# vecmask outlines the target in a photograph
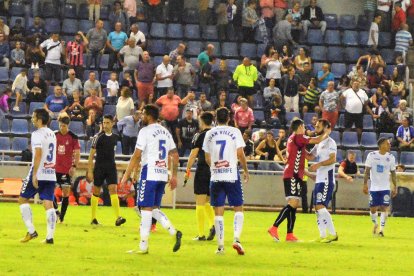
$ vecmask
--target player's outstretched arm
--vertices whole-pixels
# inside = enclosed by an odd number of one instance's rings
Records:
[[[395,171],[391,171],[392,188],[391,190],[392,194],[392,197],[395,197],[397,194],[397,180],[396,171],[394,170]]]
[[[371,167],[367,167],[366,165],[365,170],[364,177],[363,192],[366,194],[368,194],[368,180],[370,176],[370,173]]]
[[[169,151],[169,157],[172,161],[172,166],[171,171],[172,169],[172,175],[170,180],[169,183],[171,190],[173,190],[176,188],[177,184],[177,175],[178,171],[179,157],[178,152],[176,148],[175,148]]]
[[[239,161],[241,165],[243,170],[245,184],[246,183],[249,181],[249,174],[247,166],[247,161],[244,152],[243,148],[238,148],[237,151],[237,156]]]
[[[88,182],[92,182],[94,177],[93,178],[94,161],[93,162],[96,150],[97,149],[91,148],[90,153],[88,159],[88,169],[86,177]]]
[[[130,176],[133,170],[137,168],[137,167],[141,161],[142,150],[136,148],[131,158],[127,168],[122,178],[121,183],[126,183]]]
[[[309,143],[310,144],[318,144],[329,137],[330,133],[330,131],[328,131],[324,130],[326,131],[322,134],[316,137],[314,137],[310,138]]]

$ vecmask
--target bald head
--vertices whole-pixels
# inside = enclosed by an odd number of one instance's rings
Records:
[[[208,54],[209,55],[213,55],[215,48],[216,47],[212,44],[208,44],[206,49]]]
[[[405,31],[408,31],[409,29],[409,28],[408,24],[404,23],[402,24],[401,25],[401,29]]]
[[[168,65],[170,62],[170,57],[168,55],[164,55],[163,58],[163,64]]]

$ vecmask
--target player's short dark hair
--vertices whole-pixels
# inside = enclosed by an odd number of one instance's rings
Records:
[[[115,120],[114,119],[114,116],[110,114],[107,114],[103,116],[103,119],[107,119],[111,121]]]
[[[59,123],[62,123],[66,125],[69,125],[70,121],[70,118],[66,116],[62,116],[64,117],[60,117],[58,120]]]
[[[323,125],[324,128],[326,128],[330,129],[331,127],[331,125],[329,121],[325,119],[318,119],[318,123]]]
[[[305,125],[304,124],[303,120],[299,119],[296,119],[292,121],[291,124],[291,130],[292,132],[297,131],[297,130],[301,125]]]
[[[389,141],[389,138],[383,137],[379,138],[377,141],[377,145],[380,147],[384,142]]]
[[[41,108],[35,110],[33,116],[34,116],[39,120],[41,120],[43,125],[45,125],[49,123],[50,117],[48,111],[45,110],[47,109]]]
[[[200,115],[200,119],[202,120],[205,125],[210,126],[211,126],[214,119],[213,113],[212,115],[210,112],[205,112]]]
[[[144,110],[147,115],[151,116],[154,120],[158,120],[159,118],[159,109],[156,105],[152,104],[147,104],[149,105],[145,105]]]
[[[218,123],[221,124],[226,124],[229,119],[230,114],[229,110],[225,107],[221,107],[216,110],[216,118]]]

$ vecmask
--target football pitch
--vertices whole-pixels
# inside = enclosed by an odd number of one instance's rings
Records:
[[[371,233],[372,225],[368,216],[333,215],[340,241],[327,244],[309,242],[318,236],[315,214],[299,214],[296,221],[295,233],[303,242],[294,243],[274,242],[266,232],[267,228],[272,224],[276,214],[267,212],[246,212],[244,227],[241,240],[246,252],[246,256],[238,256],[231,246],[233,234],[233,212],[227,211],[225,217],[225,255],[215,256],[216,241],[191,241],[197,235],[194,210],[181,210],[163,209],[176,228],[183,232],[182,248],[176,253],[171,252],[175,240],[158,224],[158,231],[150,236],[148,255],[131,255],[124,252],[137,247],[139,239],[139,221],[133,209],[122,208],[121,213],[128,221],[122,227],[115,227],[112,207],[98,207],[98,219],[103,226],[94,227],[90,225],[90,207],[69,206],[65,222],[57,225],[54,245],[41,244],[46,232],[45,213],[41,205],[32,205],[35,226],[40,237],[24,245],[18,241],[27,233],[17,203],[0,203],[0,275],[44,275],[48,274],[63,275],[300,275],[413,275],[414,245],[413,236],[414,220],[406,218],[388,218],[384,238],[373,237]],[[280,235],[284,237],[286,229],[285,223],[280,226]]]

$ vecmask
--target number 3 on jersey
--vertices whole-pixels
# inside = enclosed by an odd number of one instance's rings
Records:
[[[46,158],[46,159],[48,162],[52,162],[53,161],[54,153],[54,144],[52,143],[50,143],[48,149],[49,147],[49,153]]]
[[[165,146],[166,142],[166,140],[159,140],[159,159],[162,160],[166,158],[167,151]]]
[[[217,143],[215,144],[220,146],[219,153],[219,160],[223,160],[224,156],[224,151],[226,144],[226,140],[218,140],[215,142]]]

